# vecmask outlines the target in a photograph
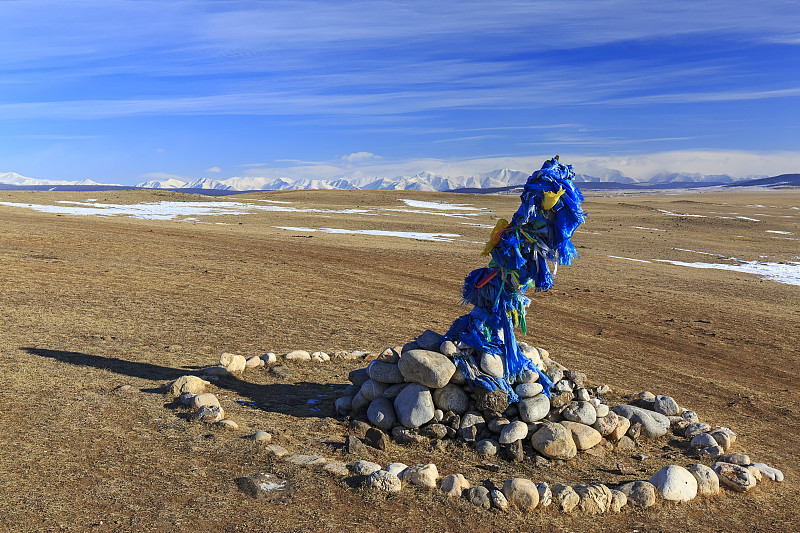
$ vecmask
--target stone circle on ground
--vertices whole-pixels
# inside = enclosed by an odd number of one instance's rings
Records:
[[[638,442],[671,433],[686,441],[686,449],[699,461],[690,467],[669,464],[645,479],[608,486],[602,483],[552,484],[517,477],[507,480],[501,487],[474,485],[458,471],[442,477],[434,463],[408,466],[398,461],[384,466],[364,459],[348,464],[308,454],[292,454],[279,444],[271,444],[272,434],[260,430],[250,437],[271,455],[302,467],[313,467],[338,477],[362,476],[365,488],[389,493],[400,492],[405,485],[440,490],[448,496],[461,497],[482,508],[531,510],[552,505],[562,512],[579,511],[590,515],[621,511],[625,506],[650,507],[658,501],[681,502],[718,495],[722,488],[746,493],[764,481],[783,482],[782,471],[733,451],[737,435],[730,429],[701,422],[696,412],[680,407],[673,398],[644,391],[634,396],[629,404],[609,405],[606,399],[611,389],[606,385],[593,386],[584,373],[567,369],[551,358],[547,350],[520,343],[522,350],[555,385],[550,399],[544,395],[536,373],[525,374],[514,389],[520,401],[511,404],[504,392],[471,387],[452,363],[453,356],[470,347],[458,346],[429,330],[413,343],[387,349],[377,356],[362,352],[337,352],[332,359],[372,359],[368,366],[349,373],[350,384],[334,407],[351,428],[362,427],[366,445],[385,450],[392,439],[399,445],[425,444],[438,448],[446,439],[460,442],[487,458],[518,462],[571,461],[580,454],[602,456],[609,453],[634,450]],[[192,411],[192,418],[233,432],[239,429],[235,421],[228,419],[215,396],[204,389],[223,375],[241,376],[244,371],[276,363],[279,357],[270,352],[256,359],[223,353],[218,365],[203,370],[203,378],[187,375],[165,385],[166,392]],[[273,484],[237,481],[250,496],[270,501],[269,491],[280,490]],[[326,353],[296,350],[285,355],[283,359],[322,363],[332,360]],[[350,434],[345,441],[345,453],[357,453],[365,449],[361,439]],[[620,463],[617,468],[624,474],[626,467]]]

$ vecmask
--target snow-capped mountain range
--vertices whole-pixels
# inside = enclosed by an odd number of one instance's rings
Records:
[[[343,177],[329,180],[251,177],[237,177],[221,180],[203,178],[186,182],[175,179],[155,180],[139,183],[137,187],[148,188],[177,188],[235,190],[276,190],[309,189],[364,190],[399,190],[446,191],[463,188],[474,188],[483,189],[524,184],[530,174],[525,172],[504,169],[476,175],[452,177],[425,171],[413,176],[381,177]]]
[[[530,173],[507,169],[501,169],[490,172],[472,176],[448,176],[425,171],[412,176],[353,178],[343,177],[329,180],[251,177],[237,177],[221,180],[203,178],[186,182],[175,179],[146,181],[136,186],[144,188],[177,188],[231,190],[282,190],[305,189],[358,190],[395,190],[448,191],[460,189],[488,189],[524,185]],[[610,171],[601,177],[582,174],[576,174],[575,181],[579,183],[608,182],[633,184],[702,183],[733,183],[735,179],[727,175],[716,175],[688,174],[680,173],[660,174],[645,182],[625,176],[617,171]]]
[[[380,177],[339,177],[331,180],[254,177],[236,177],[220,180],[204,178],[188,181],[172,178],[142,182],[135,186],[141,188],[168,189],[200,189],[225,191],[317,189],[344,190],[395,190],[448,191],[460,189],[492,189],[523,185],[531,173],[507,169],[500,169],[471,176],[449,176],[425,171],[412,176]],[[737,180],[728,175],[707,175],[692,173],[660,173],[647,180],[638,180],[624,175],[617,170],[607,169],[597,175],[576,174],[575,181],[579,183],[616,183],[646,185],[683,183],[714,184],[732,183]],[[13,172],[0,173],[0,183],[18,186],[104,185],[88,179],[77,181],[42,180],[25,177]]]
[[[89,179],[85,179],[76,181],[54,180],[44,180],[29,178],[13,172],[8,172],[6,173],[0,173],[0,184],[4,184],[22,186],[36,186],[59,185],[95,186],[96,185],[113,185],[111,184],[102,184]]]

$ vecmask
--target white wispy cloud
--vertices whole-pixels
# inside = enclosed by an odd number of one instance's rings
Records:
[[[800,86],[781,89],[744,91],[717,91],[694,93],[673,93],[655,94],[625,98],[615,98],[606,100],[601,103],[612,104],[672,104],[714,102],[760,100],[795,97],[800,96]]]
[[[211,167],[206,169],[205,171],[208,173],[221,173],[222,171],[222,169],[218,166],[213,166]]]
[[[380,157],[373,153],[364,151],[357,152],[351,153],[341,157],[341,160],[346,163],[351,163],[363,161],[373,159],[380,159]]]
[[[0,60],[25,62],[50,58],[113,55],[130,58],[130,51],[154,51],[153,43],[161,44],[177,62],[193,55],[216,56],[220,63],[249,59],[261,52],[305,51],[334,46],[347,50],[368,43],[426,43],[446,36],[457,44],[491,35],[495,38],[484,46],[503,48],[510,40],[526,38],[538,43],[537,49],[568,49],[609,43],[701,33],[723,33],[743,41],[796,40],[799,14],[795,1],[749,3],[708,0],[701,3],[678,0],[665,5],[634,1],[577,0],[567,4],[555,0],[531,2],[501,1],[489,3],[480,0],[453,2],[320,1],[255,3],[251,2],[222,3],[203,0],[172,2],[139,1],[133,2],[99,0],[65,3],[58,0],[30,2],[1,2],[0,9],[5,31],[0,43],[23,43],[36,46],[0,47]],[[32,38],[46,28],[47,39]]]
[[[489,48],[526,34],[540,43],[539,48],[576,48],[604,43],[699,33],[724,32],[744,40],[772,40],[777,35],[796,36],[797,6],[789,1],[752,4],[735,3],[716,0],[701,3],[682,1],[659,4],[631,1],[575,1],[568,4],[556,0],[531,2],[500,1],[490,3],[475,0],[456,2],[306,2],[301,5],[285,3],[269,8],[260,8],[209,14],[210,30],[205,37],[221,46],[234,49],[256,49],[276,40],[296,46],[342,43],[346,45],[366,41],[377,43],[400,40],[425,42],[443,36],[454,38],[492,34],[496,39],[484,44]],[[304,16],[298,18],[299,9]]]
[[[760,152],[715,150],[682,150],[645,154],[598,157],[574,156],[571,161],[576,165],[584,167],[589,175],[595,167],[615,169],[630,177],[647,179],[661,172],[673,172],[715,174],[728,174],[735,177],[756,176],[769,176],[787,173],[795,173],[800,166],[800,151],[768,151]]]
[[[727,2],[672,2],[666,6],[633,1],[519,2],[322,2],[219,3],[206,1],[162,2],[82,2],[68,5],[54,2],[0,2],[4,31],[0,36],[0,65],[26,66],[8,78],[24,77],[38,66],[57,66],[50,76],[93,77],[117,73],[164,78],[242,73],[278,77],[280,90],[263,91],[264,79],[206,83],[188,92],[169,85],[167,98],[146,98],[147,88],[122,98],[100,97],[88,90],[86,98],[66,98],[62,101],[30,100],[4,104],[0,110],[8,118],[98,118],[146,115],[219,114],[339,114],[383,115],[471,107],[501,108],[611,102],[618,104],[769,98],[798,95],[792,86],[721,92],[712,87],[698,91],[630,95],[635,90],[648,91],[707,78],[724,58],[694,67],[688,58],[668,67],[650,63],[656,58],[620,62],[595,58],[591,64],[561,65],[539,56],[549,50],[569,50],[690,35],[719,36],[744,42],[771,42],[796,40],[800,11],[790,2],[734,6]],[[526,52],[508,55],[509,50]]]
[[[497,138],[501,138],[501,135],[492,135],[489,134],[485,135],[480,135],[457,137],[449,137],[447,138],[434,140],[433,142],[437,143],[452,142],[475,141],[485,140],[490,139]]]
[[[521,144],[529,146],[554,146],[558,145],[567,146],[615,146],[622,145],[626,146],[650,143],[659,143],[667,141],[686,141],[696,139],[698,137],[683,136],[685,137],[668,137],[646,138],[641,137],[629,138],[594,136],[585,135],[587,136],[552,136],[537,142],[526,142]]]

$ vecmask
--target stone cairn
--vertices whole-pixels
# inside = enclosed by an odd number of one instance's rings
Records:
[[[671,397],[646,394],[641,397],[642,406],[624,405],[609,406],[602,398],[608,386],[589,388],[584,373],[567,369],[550,358],[548,352],[516,341],[513,328],[520,327],[527,333],[526,308],[530,301],[524,296],[528,288],[547,290],[553,285],[548,263],[568,265],[578,256],[570,237],[585,218],[581,206],[583,197],[572,182],[574,171],[554,156],[527,180],[521,195],[521,204],[511,221],[499,220],[483,253],[492,257],[488,267],[472,271],[464,280],[463,301],[474,306],[471,312],[456,320],[445,335],[428,330],[406,346],[387,349],[366,368],[351,372],[349,393],[337,400],[335,409],[342,414],[366,413],[368,422],[400,443],[437,442],[451,437],[471,444],[481,455],[495,455],[500,450],[511,462],[524,460],[523,440],[529,440],[532,449],[546,459],[567,461],[598,446],[634,448],[634,439],[660,437],[673,426],[683,431],[701,456],[720,459],[714,477],[718,491],[719,479],[743,491],[754,486],[762,471],[745,456],[723,455],[736,439],[733,431],[701,423],[694,412],[682,410]],[[696,497],[699,481],[712,478],[708,467],[698,463],[696,474],[674,464],[659,472],[650,481],[666,499],[688,500]],[[589,485],[575,491],[580,501],[605,502],[602,511],[610,507],[615,494],[603,485]],[[525,486],[535,493],[532,481],[517,479],[505,484],[510,487]],[[619,490],[630,497],[633,485]],[[517,502],[503,486],[506,499]],[[380,474],[384,483],[388,472]]]
[[[721,484],[735,491],[748,491],[765,478],[782,482],[782,471],[752,460],[744,453],[729,453],[737,438],[732,430],[701,422],[696,412],[682,408],[672,397],[643,392],[633,396],[632,403],[610,406],[604,398],[612,392],[607,385],[591,386],[583,372],[567,369],[550,357],[548,351],[519,342],[522,352],[554,383],[552,398],[545,395],[535,373],[515,384],[514,391],[520,399],[516,404],[509,404],[506,393],[468,386],[451,360],[459,351],[472,349],[455,344],[429,329],[412,342],[401,347],[388,348],[366,367],[349,373],[350,385],[336,402],[337,412],[355,419],[364,414],[372,427],[365,436],[369,444],[384,449],[390,437],[400,444],[428,444],[437,448],[445,438],[461,441],[485,457],[499,456],[513,462],[525,461],[525,450],[534,453],[533,462],[569,461],[581,453],[601,455],[614,450],[634,450],[642,439],[658,438],[670,432],[686,439],[694,456],[714,462],[711,467],[699,462],[688,469],[678,465],[668,465],[646,480],[631,482],[611,488],[601,484],[572,485],[537,483],[517,477],[507,482],[498,496],[486,487],[471,487],[461,474],[446,476],[439,487],[450,495],[462,495],[479,506],[505,508],[510,502],[526,509],[555,503],[564,513],[576,509],[593,514],[618,510],[627,503],[647,507],[656,503],[657,497],[674,502],[719,494]],[[427,486],[431,483],[416,483],[401,469],[397,481],[390,475],[400,467],[394,465],[369,473],[368,485],[383,490],[399,490],[402,481]],[[416,465],[414,472],[425,467],[432,476],[436,465]],[[631,473],[620,463],[620,474]]]
[[[672,397],[641,392],[633,404],[609,405],[603,396],[610,392],[608,385],[590,386],[584,373],[568,369],[552,359],[546,350],[515,341],[514,327],[526,328],[527,289],[548,290],[553,282],[547,261],[568,265],[577,254],[569,238],[583,219],[580,192],[572,185],[573,168],[560,163],[557,155],[530,177],[523,190],[521,206],[510,222],[499,220],[483,254],[493,257],[488,267],[471,272],[464,281],[463,299],[474,306],[472,312],[457,319],[445,335],[428,330],[406,345],[386,349],[366,367],[350,372],[350,385],[335,403],[336,411],[357,425],[364,414],[371,426],[364,434],[369,444],[386,450],[390,435],[399,445],[428,443],[441,448],[446,438],[462,441],[484,456],[500,455],[513,462],[525,461],[527,449],[535,462],[570,461],[580,452],[598,456],[610,450],[635,450],[637,439],[658,438],[670,431],[687,439],[698,458],[714,460],[712,468],[699,462],[689,469],[669,464],[649,478],[611,488],[600,483],[550,486],[519,477],[507,481],[500,490],[484,486],[472,487],[462,474],[448,475],[438,485],[447,495],[467,497],[475,506],[505,508],[512,505],[526,510],[555,503],[564,512],[578,509],[593,514],[620,510],[627,502],[646,507],[655,504],[657,494],[664,500],[685,501],[718,493],[721,484],[737,491],[749,491],[764,477],[781,482],[784,474],[741,453],[729,453],[737,435],[729,429],[702,423],[695,412],[681,408]],[[398,462],[385,467],[364,460],[348,465],[309,455],[287,456],[295,464],[321,466],[333,474],[366,476],[366,486],[389,492],[401,491],[403,482],[435,489],[440,475],[434,463],[409,467]],[[169,392],[195,411],[193,418],[228,429],[239,429],[235,422],[226,418],[215,396],[204,391],[207,380],[186,375],[169,385]],[[276,354],[270,353],[258,359],[223,353],[218,366],[204,370],[209,380],[276,362]],[[284,355],[284,359],[323,362],[331,359],[326,353],[297,350]],[[242,487],[277,486],[254,478],[236,479]],[[351,435],[344,446],[349,450],[363,443]],[[252,438],[269,444],[271,435],[259,431]],[[274,443],[270,451],[282,457],[289,452]]]
[[[257,431],[250,437],[277,458],[302,467],[317,468],[336,477],[361,476],[367,488],[385,492],[400,492],[405,484],[440,490],[451,497],[462,497],[481,508],[530,510],[551,505],[562,512],[597,514],[620,511],[624,506],[649,507],[661,500],[677,502],[718,495],[722,486],[737,492],[747,492],[766,479],[782,483],[783,473],[742,453],[732,453],[737,435],[730,429],[701,422],[696,412],[682,408],[669,396],[641,392],[631,397],[631,404],[608,405],[609,385],[592,386],[583,372],[569,370],[551,358],[547,350],[519,343],[522,350],[554,384],[552,398],[546,398],[535,378],[515,384],[514,390],[521,400],[510,405],[497,390],[488,394],[460,380],[451,359],[460,348],[429,329],[408,345],[388,348],[377,356],[366,352],[336,352],[333,360],[372,359],[367,367],[350,371],[350,384],[334,406],[368,445],[387,451],[391,439],[401,445],[442,446],[447,439],[461,442],[486,458],[497,457],[513,462],[532,459],[535,464],[574,459],[580,453],[598,455],[617,450],[623,452],[634,450],[642,440],[661,437],[669,432],[684,439],[700,462],[688,468],[670,464],[646,479],[610,486],[599,483],[552,485],[523,478],[510,478],[501,487],[474,485],[460,472],[441,477],[435,463],[408,466],[398,461],[384,466],[362,459],[349,464],[310,454],[293,454],[264,431]],[[225,376],[243,377],[243,371],[276,364],[279,358],[273,353],[248,358],[227,353],[220,356],[220,364],[203,369],[203,377],[186,375],[166,384],[166,392],[192,411],[194,420],[226,430],[239,430],[237,423],[227,418],[215,395],[205,390]],[[289,490],[289,483],[269,474],[260,473],[236,478],[237,486],[256,499],[270,500]],[[332,360],[326,353],[295,350],[280,357],[297,363],[322,364]],[[344,452],[358,454],[365,444],[352,434],[345,439]],[[617,465],[621,474],[634,474],[621,463]],[[431,386],[432,376],[438,376],[442,386]]]

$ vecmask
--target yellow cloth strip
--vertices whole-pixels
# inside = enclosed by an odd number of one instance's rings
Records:
[[[489,255],[499,242],[501,238],[503,231],[509,226],[509,222],[504,219],[500,219],[496,224],[492,232],[489,240],[485,246],[481,254],[483,256]]]
[[[560,185],[558,192],[544,191],[544,198],[541,205],[544,210],[548,210],[552,209],[559,200],[561,196],[566,192]]]

